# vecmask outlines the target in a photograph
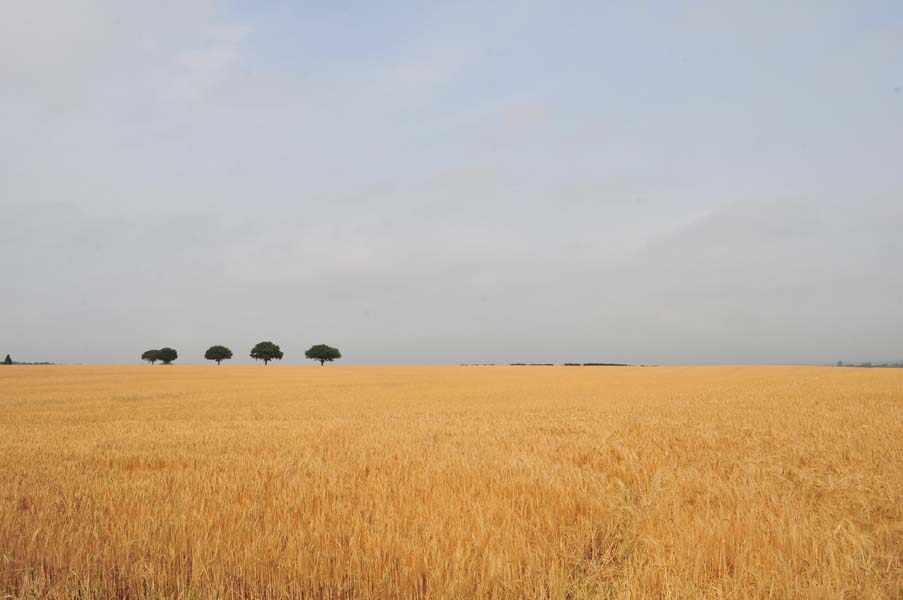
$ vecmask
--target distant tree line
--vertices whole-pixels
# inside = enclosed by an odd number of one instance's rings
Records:
[[[886,362],[874,363],[870,362],[854,363],[845,363],[842,361],[838,361],[835,366],[839,367],[872,368],[903,368],[903,362]]]
[[[271,360],[281,360],[284,354],[278,345],[270,341],[261,341],[250,350],[250,356],[256,360],[262,360],[266,366]],[[342,357],[339,350],[324,344],[318,344],[305,351],[305,357],[309,359],[319,361],[322,367],[327,362],[331,362]],[[157,362],[168,365],[178,358],[177,350],[167,347],[159,349],[150,349],[141,354],[141,359],[153,365]],[[213,345],[204,354],[205,359],[213,361],[220,365],[222,361],[231,359],[233,355],[231,349],[222,345]]]
[[[566,362],[561,364],[564,366],[614,366],[623,367],[632,366],[632,365],[621,363],[612,363],[590,362],[586,363],[572,362]],[[534,363],[517,362],[513,363],[508,363],[508,366],[555,366],[555,363]],[[460,363],[459,366],[496,366],[496,363]],[[643,367],[647,365],[639,365]]]
[[[165,348],[148,350],[141,354],[141,359],[151,364],[155,364],[157,362],[168,365],[178,358],[178,354],[176,350],[168,347],[163,347]]]
[[[620,363],[611,363],[591,362],[585,363],[567,362],[562,364],[562,366],[617,366],[622,367],[631,366],[631,365]],[[510,363],[510,366],[555,366],[555,363],[528,363],[519,362],[515,363]]]
[[[5,365],[37,365],[41,366],[48,365],[52,365],[55,363],[45,361],[39,362],[21,362],[13,361],[10,354],[6,354],[5,358],[0,363],[0,364]]]

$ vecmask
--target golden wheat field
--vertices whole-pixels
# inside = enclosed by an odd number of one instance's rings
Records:
[[[0,367],[0,598],[903,598],[903,370],[800,367],[298,367],[274,366]]]

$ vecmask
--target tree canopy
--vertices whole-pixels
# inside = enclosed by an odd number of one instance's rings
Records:
[[[159,354],[160,351],[155,349],[145,351],[141,356],[141,359],[151,364],[155,364],[156,361],[161,360]]]
[[[281,360],[283,357],[283,353],[278,346],[270,341],[262,341],[254,346],[251,351],[250,356],[256,360],[263,360],[266,366],[270,360]]]
[[[326,362],[331,362],[334,360],[342,358],[339,350],[324,344],[319,344],[313,346],[305,352],[305,355],[308,359],[320,361],[321,367]]]
[[[172,361],[176,360],[178,357],[177,351],[171,348],[165,347],[157,351],[158,353],[157,357],[162,363],[167,365],[172,363]]]
[[[13,362],[9,354],[7,354],[3,362],[3,364],[7,365],[11,365],[14,363]]]
[[[209,360],[215,360],[218,365],[220,364],[222,360],[227,360],[232,358],[233,354],[229,348],[221,345],[213,345],[205,352],[205,358]]]

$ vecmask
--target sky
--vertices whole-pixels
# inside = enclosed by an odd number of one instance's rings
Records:
[[[288,364],[304,364],[303,350],[320,342],[341,348],[344,364],[416,364],[601,361],[653,364],[808,363],[903,359],[903,6],[898,2],[555,2],[263,2],[60,0],[0,3],[0,353],[21,361],[134,364],[148,348],[176,347],[182,363],[201,363],[209,345],[226,344],[241,365],[256,342],[270,339],[281,346]]]

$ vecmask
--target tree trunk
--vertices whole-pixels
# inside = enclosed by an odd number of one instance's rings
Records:
[[[264,359],[265,366],[269,365],[268,364],[268,360],[270,359]]]
[[[325,361],[322,359],[320,360],[321,366],[324,366]]]
[[[221,360],[219,359],[217,359],[217,365],[220,365],[221,364]]]

